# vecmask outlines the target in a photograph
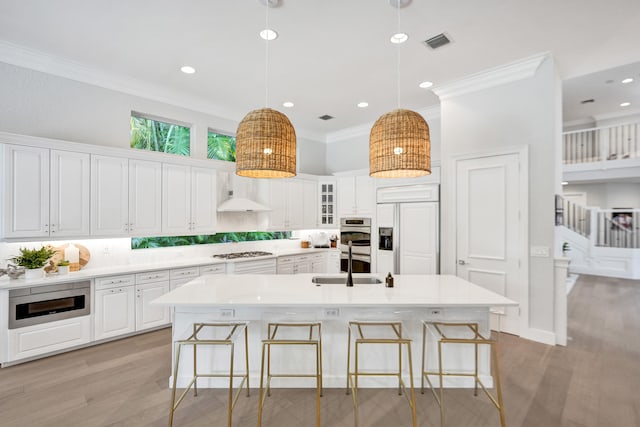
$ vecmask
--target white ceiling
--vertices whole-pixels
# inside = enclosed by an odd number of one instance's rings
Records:
[[[265,107],[265,87],[268,91],[268,106],[286,112],[299,134],[324,139],[329,134],[374,121],[384,113],[397,107],[397,86],[399,81],[401,106],[420,111],[439,104],[433,92],[417,87],[425,79],[438,85],[542,52],[551,52],[557,61],[561,78],[568,79],[629,64],[639,60],[640,4],[637,0],[457,0],[453,1],[415,0],[400,12],[400,29],[409,35],[409,41],[400,47],[400,66],[396,62],[397,47],[388,41],[398,27],[397,11],[385,0],[281,0],[280,7],[269,9],[270,27],[278,31],[281,37],[269,44],[269,63],[265,66],[265,43],[257,34],[265,27],[266,9],[258,0],[138,0],[116,1],[80,0],[0,0],[0,61],[17,63],[16,57],[6,53],[13,48],[28,50],[31,57],[47,53],[45,64],[63,63],[83,68],[85,77],[92,74],[128,80],[128,85],[172,94],[172,98],[191,100],[194,108],[239,121],[249,110]],[[582,108],[573,108],[575,101],[590,89],[571,79],[565,120],[594,114]],[[424,40],[445,31],[454,42],[435,51],[424,46]],[[194,75],[183,74],[178,69],[187,63],[198,70]],[[281,107],[285,99],[296,103],[293,109]],[[325,122],[317,117],[326,113],[336,118]],[[368,101],[369,107],[363,110],[355,106],[360,101]],[[269,71],[268,87],[265,80],[265,68]],[[637,66],[633,72],[640,77]],[[602,97],[600,93],[588,97]]]

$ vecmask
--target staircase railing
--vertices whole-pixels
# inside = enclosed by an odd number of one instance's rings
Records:
[[[640,123],[630,123],[626,124],[600,127],[563,133],[563,163],[568,164],[607,161],[640,157]]]
[[[557,225],[563,225],[573,231],[585,237],[589,238],[591,234],[591,222],[590,218],[591,214],[590,209],[584,206],[575,203],[571,201],[558,196],[558,200],[557,203],[560,203],[562,210],[561,222]]]
[[[625,210],[620,210],[614,209],[612,210],[600,210],[596,211],[596,220],[597,233],[596,246],[622,248],[640,248],[640,224],[637,222],[640,221],[640,210],[635,209]]]

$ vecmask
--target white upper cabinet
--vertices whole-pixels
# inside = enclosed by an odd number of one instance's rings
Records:
[[[128,158],[91,155],[91,234],[105,236],[128,235],[129,231],[128,186]]]
[[[16,238],[70,236],[87,236],[89,232],[89,154],[52,150],[37,147],[5,145],[2,151],[3,157],[4,202],[3,233],[5,238]]]
[[[336,181],[332,180],[323,180],[318,183],[317,190],[318,188],[317,206],[318,226],[326,228],[336,228],[339,226],[336,220],[337,212],[336,206],[337,202],[336,195]]]
[[[128,180],[129,190],[129,231],[131,235],[138,236],[160,236],[162,229],[161,218],[162,196],[162,166],[160,162],[137,160],[129,160],[129,176]]]
[[[316,181],[303,180],[303,221],[302,228],[309,229],[317,228],[319,224],[318,221],[318,187]]]
[[[51,150],[50,158],[50,237],[89,236],[90,230],[90,155],[85,153]]]
[[[269,213],[269,229],[274,231],[295,230],[304,228],[304,198],[303,200],[304,185],[302,180],[292,179],[283,180],[279,179],[274,179],[268,181],[269,195],[268,199],[264,201],[271,209]]]
[[[217,223],[217,180],[216,169],[193,167],[191,169],[191,204],[192,232],[199,234],[214,234]]]
[[[49,236],[49,150],[34,147],[5,145],[3,150],[4,160],[4,237],[8,238],[21,237]]]
[[[337,188],[338,196],[338,209],[339,217],[352,216],[356,215],[361,216],[373,216],[375,208],[375,184],[374,179],[368,176],[346,176],[338,178]]]
[[[211,169],[164,163],[162,174],[162,233],[171,235],[214,234],[217,218],[217,208],[216,171]]]

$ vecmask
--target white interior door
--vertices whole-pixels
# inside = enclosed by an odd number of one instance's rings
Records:
[[[519,232],[519,156],[515,154],[502,155],[461,160],[457,161],[456,180],[457,208],[457,275],[476,284],[519,302],[527,286],[520,276],[519,248],[522,237]],[[500,327],[502,331],[515,334],[520,334],[519,308],[507,308],[501,316]],[[492,323],[498,319],[493,315]]]
[[[419,203],[403,203],[399,205],[400,227],[400,258],[399,265],[401,274],[438,274],[438,248],[439,244],[438,235],[438,203],[430,202],[421,202]]]

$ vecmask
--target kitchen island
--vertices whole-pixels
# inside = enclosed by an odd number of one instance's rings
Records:
[[[250,376],[253,385],[257,387],[260,369],[261,339],[265,337],[266,322],[270,320],[322,320],[323,358],[323,380],[325,387],[344,387],[346,382],[347,338],[348,320],[399,319],[403,321],[408,337],[413,339],[414,376],[419,385],[422,331],[421,320],[471,321],[478,322],[482,333],[489,333],[489,307],[515,306],[517,303],[458,277],[449,275],[396,275],[393,288],[385,288],[383,275],[354,275],[354,278],[376,277],[383,283],[375,284],[356,284],[352,288],[341,284],[316,284],[312,282],[313,274],[293,275],[218,275],[202,276],[154,300],[153,304],[167,305],[173,307],[173,341],[183,338],[194,322],[217,321],[249,321]],[[273,370],[303,371],[312,359],[302,350],[272,357]],[[362,366],[375,366],[379,369],[394,367],[397,350],[387,353],[382,349],[376,349],[362,355]],[[445,365],[457,369],[471,369],[473,362],[473,348],[454,348],[445,354]],[[188,362],[193,359],[188,348],[182,356],[178,381],[179,387],[188,384],[192,370]],[[224,356],[218,365],[211,354],[201,349],[198,354],[199,366],[212,366],[221,370],[227,367]],[[314,387],[313,381],[283,378],[273,384],[274,387]],[[380,377],[363,379],[361,387],[393,387],[394,379]],[[480,371],[485,382],[490,384],[488,351],[483,350],[480,356]],[[473,383],[465,378],[452,378],[448,385],[469,386]],[[201,379],[198,384],[202,387],[227,386],[209,379]],[[434,367],[435,352],[429,350],[428,364]],[[242,351],[238,349],[236,353],[241,356]]]

